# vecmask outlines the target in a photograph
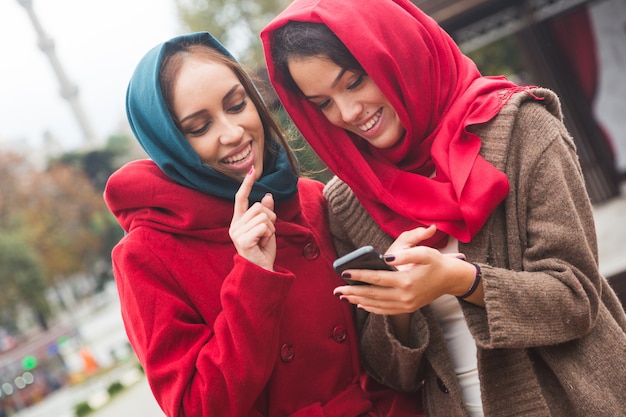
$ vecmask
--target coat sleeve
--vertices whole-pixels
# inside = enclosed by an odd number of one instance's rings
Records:
[[[512,190],[506,202],[506,246],[509,268],[504,268],[481,264],[486,306],[485,310],[465,305],[468,321],[479,346],[483,348],[526,348],[559,344],[579,338],[591,331],[602,307],[602,293],[606,288],[606,282],[599,272],[597,260],[597,245],[591,206],[573,142],[560,121],[538,104],[522,106],[518,124],[515,129],[521,137],[514,141],[513,153],[507,168]]]
[[[205,317],[189,300],[189,295],[181,289],[172,273],[142,241],[134,240],[130,234],[113,252],[114,269],[122,306],[122,314],[129,339],[146,371],[150,386],[161,407],[168,416],[253,416],[254,403],[266,385],[275,363],[278,334],[284,300],[293,280],[293,275],[266,271],[235,255],[234,267],[224,281],[220,291],[220,305],[216,306],[214,318]]]

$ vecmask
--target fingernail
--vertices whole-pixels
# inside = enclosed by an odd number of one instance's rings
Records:
[[[456,256],[458,259],[462,260],[466,260],[466,256],[462,254],[460,254]]]
[[[249,170],[247,175],[251,175],[252,174],[254,170],[254,166],[251,166]]]
[[[343,295],[343,293],[339,292],[334,293],[334,295],[338,297],[344,296]]]
[[[387,262],[393,261],[395,260],[395,256],[391,254],[387,254],[389,255],[383,255],[383,259]]]
[[[340,299],[341,301],[349,303],[349,300],[345,297],[340,297]]]
[[[351,274],[347,272],[343,272],[341,275],[342,278],[349,279],[351,278]]]

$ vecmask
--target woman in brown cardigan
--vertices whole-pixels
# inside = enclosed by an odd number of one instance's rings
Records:
[[[406,390],[421,390],[428,416],[626,416],[626,316],[613,291],[599,272],[593,218],[574,144],[563,124],[559,100],[550,90],[518,86],[501,77],[484,77],[439,26],[407,0],[296,0],[261,33],[271,80],[293,122],[336,176],[326,187],[333,234],[340,255],[363,245],[375,245],[400,272],[349,270],[345,278],[376,284],[338,287],[334,293],[359,307],[362,329],[362,348],[369,372],[387,385]],[[464,253],[467,262],[448,255]]]

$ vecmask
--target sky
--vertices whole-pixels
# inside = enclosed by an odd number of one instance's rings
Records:
[[[154,46],[181,32],[173,0],[32,0],[34,10],[45,33],[54,41],[57,55],[70,81],[79,88],[79,100],[101,144],[111,135],[119,132],[126,124],[124,101],[127,84],[137,63],[146,52]],[[38,37],[27,12],[17,0],[0,0],[0,148],[5,144],[33,149],[42,148],[44,133],[49,132],[63,151],[71,151],[83,145],[82,131],[69,104],[60,94],[60,84],[47,57],[38,47]]]

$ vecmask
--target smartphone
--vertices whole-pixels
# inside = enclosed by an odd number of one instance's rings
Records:
[[[395,271],[396,268],[386,263],[383,259],[382,255],[371,246],[364,246],[349,253],[335,260],[333,264],[333,267],[340,276],[345,269],[359,269],[382,270]],[[359,281],[355,281],[348,279],[344,279],[348,284],[355,285],[368,285],[370,284]]]

